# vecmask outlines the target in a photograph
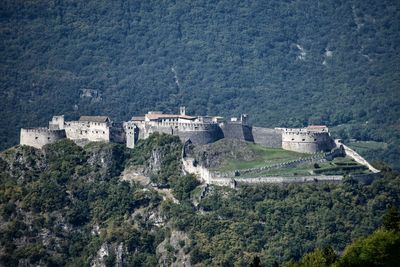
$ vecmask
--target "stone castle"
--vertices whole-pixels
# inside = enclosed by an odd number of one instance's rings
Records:
[[[305,128],[270,128],[254,127],[250,125],[246,114],[226,120],[222,117],[216,116],[191,116],[186,114],[185,107],[180,107],[180,114],[166,114],[156,111],[151,111],[143,116],[135,116],[126,122],[118,123],[112,122],[108,116],[81,116],[78,121],[65,121],[63,116],[54,116],[50,122],[48,128],[22,128],[20,135],[20,144],[41,148],[45,145],[65,138],[80,142],[97,141],[123,143],[129,148],[133,148],[139,139],[146,139],[154,132],[170,134],[177,136],[184,142],[189,140],[194,144],[205,144],[214,142],[223,138],[230,138],[253,142],[267,147],[278,148],[305,153],[313,153],[330,150],[336,147],[334,140],[332,139],[326,126],[309,126]]]

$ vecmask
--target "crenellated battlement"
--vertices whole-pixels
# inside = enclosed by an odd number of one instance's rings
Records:
[[[306,128],[276,128],[281,130],[282,136],[282,148],[288,150],[304,153],[314,153],[320,151],[329,151],[336,146],[335,145],[332,139],[326,126],[310,126]]]
[[[44,145],[52,143],[58,140],[60,140],[66,138],[66,135],[65,130],[54,130],[46,128],[40,127],[42,128],[21,128],[20,137],[20,144],[22,145],[26,145],[38,148],[42,148]]]
[[[57,132],[60,130],[54,130],[44,127],[38,127],[36,128],[33,127],[29,128],[21,128],[21,132],[22,131],[29,133],[46,133]]]
[[[186,123],[182,122],[159,122],[161,123],[152,124],[153,127],[172,127],[173,129],[177,129],[185,131],[205,131],[212,130],[219,127],[217,123],[213,123],[195,122]]]

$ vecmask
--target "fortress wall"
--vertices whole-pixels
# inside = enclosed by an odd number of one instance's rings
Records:
[[[224,136],[224,138],[236,139],[253,142],[254,140],[251,126],[240,124],[242,123],[223,123],[221,126],[222,131]]]
[[[65,128],[66,134],[68,139],[75,140],[86,139],[90,141],[101,141],[110,142],[110,132],[109,128],[106,123],[99,123],[97,126],[93,123],[89,123],[76,121],[72,121],[65,124]]]
[[[315,176],[293,177],[280,177],[282,176],[270,177],[248,178],[236,178],[234,179],[237,184],[252,184],[275,183],[307,183],[324,182],[337,183],[342,181],[343,177],[343,176],[338,175],[326,176],[320,175],[322,176]]]
[[[294,151],[302,153],[314,153],[322,151],[329,151],[336,146],[328,133],[311,132],[301,131],[282,131],[282,148],[288,150]]]
[[[220,177],[216,174],[210,171],[206,168],[200,165],[194,165],[194,159],[190,158],[183,158],[182,163],[183,171],[186,173],[190,173],[196,175],[199,180],[204,183],[217,185],[222,186],[235,186],[240,185],[265,184],[300,183],[317,183],[321,182],[338,183],[342,182],[343,176],[337,175],[328,176],[324,175],[314,176],[299,176],[294,177],[274,176],[268,177],[246,178],[238,178]]]
[[[217,123],[159,123],[151,125],[142,124],[138,124],[139,132],[139,139],[144,139],[148,138],[151,134],[156,132],[168,134],[177,136],[184,142],[189,139],[195,144],[205,144],[213,142],[223,138],[223,134]]]
[[[360,164],[364,165],[364,166],[368,167],[369,170],[374,173],[379,173],[380,171],[372,166],[371,164],[355,151],[342,143],[336,142],[337,146],[343,148],[346,155],[350,157]]]
[[[261,145],[266,147],[277,148],[281,148],[282,146],[282,134],[280,130],[273,129],[269,128],[256,127],[252,127],[253,133],[254,142]]]
[[[139,129],[143,131],[143,134],[140,136],[139,134],[139,138],[142,137],[143,139],[147,139],[151,134],[156,132],[161,133],[169,134],[172,135],[173,133],[172,128],[169,126],[160,126],[144,125]]]
[[[144,123],[140,122],[141,123],[132,123],[137,126],[138,130],[138,139],[144,139],[148,137],[147,135],[146,137],[146,128]],[[127,124],[131,122],[125,122]]]
[[[330,133],[318,133],[314,136],[317,140],[318,147],[319,151],[326,151],[324,152],[331,151],[334,147],[335,149],[336,145],[334,141],[329,134]]]
[[[20,137],[20,144],[22,145],[26,145],[41,149],[44,145],[52,143],[58,140],[66,138],[66,134],[65,130],[50,130],[46,128],[21,128]]]
[[[221,131],[180,131],[174,132],[174,135],[178,135],[182,142],[186,142],[189,138],[193,144],[206,144],[214,142],[222,138],[223,136]]]

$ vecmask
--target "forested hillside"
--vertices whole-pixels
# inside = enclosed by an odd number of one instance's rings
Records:
[[[305,184],[245,186],[234,189],[201,185],[191,175],[183,176],[180,167],[181,145],[178,138],[165,135],[153,135],[149,139],[141,140],[136,148],[132,150],[114,144],[92,143],[82,148],[67,139],[45,146],[43,151],[21,145],[0,153],[0,266],[115,266],[115,262],[123,266],[181,266],[183,261],[189,266],[249,266],[257,257],[261,262],[261,266],[275,266],[291,260],[297,261],[306,253],[332,246],[334,253],[341,254],[347,245],[357,238],[366,236],[385,223],[384,216],[389,207],[400,207],[400,175],[382,166],[382,173],[370,184],[365,184],[346,178],[342,184]],[[133,174],[140,169],[154,182],[170,188],[170,194],[165,194],[166,190],[139,183],[135,179],[127,180],[124,174],[129,168]],[[377,254],[396,258],[397,253],[389,251],[389,255],[380,249],[383,245],[379,242]],[[368,250],[371,246],[370,242],[361,242],[354,248]],[[352,249],[346,258],[357,260],[357,250]],[[393,247],[398,250],[398,233]],[[382,263],[380,258],[374,262]]]
[[[334,127],[343,139],[386,141],[390,145],[378,154],[393,165],[400,155],[399,148],[400,89],[399,84],[400,2],[390,0],[344,1],[324,0],[216,1],[114,1],[4,0],[0,5],[0,126],[0,148],[4,149],[18,142],[18,129],[23,126],[45,125],[52,114],[65,114],[68,120],[83,114],[108,114],[115,120],[125,120],[136,114],[156,109],[175,112],[180,105],[186,105],[191,114],[230,115],[249,113],[253,123],[262,126],[299,126],[315,123]]]

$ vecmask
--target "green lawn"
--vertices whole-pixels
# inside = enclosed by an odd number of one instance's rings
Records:
[[[297,153],[298,152],[289,151],[278,148],[268,148],[255,144],[247,143],[248,147],[257,155],[255,159],[248,161],[229,159],[224,162],[220,167],[212,169],[223,172],[238,170],[242,169],[255,168],[266,166],[289,161],[304,157],[310,156],[309,154]]]
[[[368,168],[364,166],[359,164],[352,159],[347,157],[338,157],[340,158],[336,158],[332,161],[319,164],[319,168],[314,169],[315,174],[334,175],[356,174],[369,173],[369,172]]]
[[[244,178],[249,177],[254,177],[277,176],[286,176],[290,177],[316,175],[337,175],[356,174],[369,173],[369,170],[364,166],[359,164],[353,160],[349,158],[345,157],[339,157],[331,161],[322,163],[318,163],[318,168],[315,168],[314,163],[307,164],[292,168],[287,168],[267,170],[263,172],[255,173],[247,173],[240,176]]]
[[[241,148],[243,152],[250,153],[256,155],[250,160],[240,160],[226,157],[220,166],[211,169],[212,171],[225,172],[230,172],[238,170],[257,168],[273,165],[298,159],[312,156],[311,154],[307,154],[284,150],[280,148],[267,148],[256,144],[246,143],[246,146]],[[297,167],[289,168],[274,169],[257,172],[243,173],[239,177],[251,177],[274,176],[292,176],[325,175],[340,175],[360,173],[367,173],[368,169],[349,158],[345,157],[339,157],[331,161],[317,164],[319,165],[316,169],[313,163],[301,165]]]
[[[295,168],[281,169],[277,169],[269,170],[264,172],[256,173],[249,173],[242,176],[239,176],[244,178],[249,177],[256,177],[277,176],[289,176],[287,177],[294,176],[292,177],[301,176],[305,176],[314,175],[313,173],[312,175],[313,164],[308,164],[310,165],[303,165]]]

